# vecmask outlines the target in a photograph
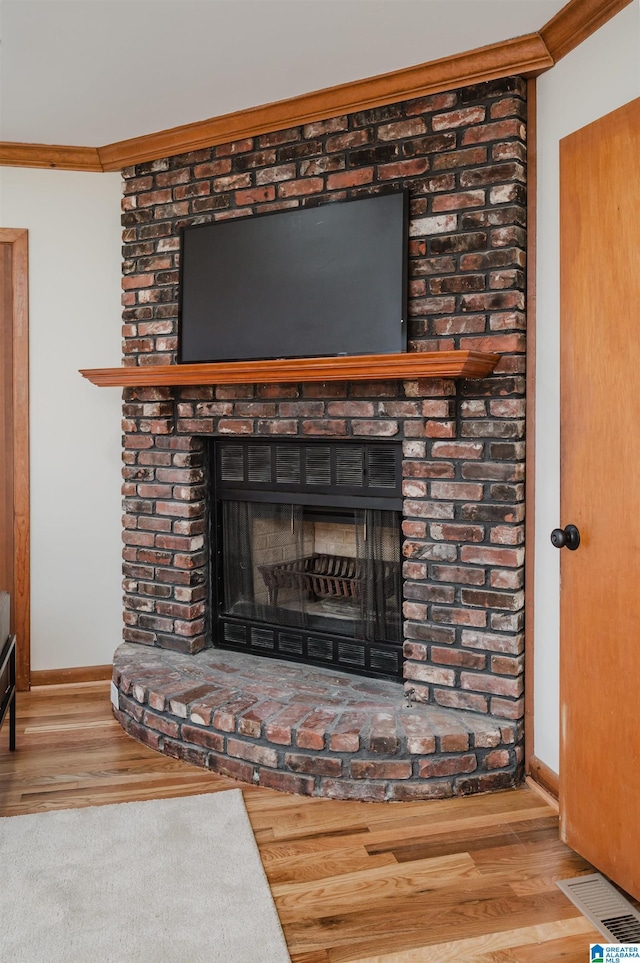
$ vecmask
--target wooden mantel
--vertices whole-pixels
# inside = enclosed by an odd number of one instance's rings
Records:
[[[393,354],[208,363],[159,365],[90,369],[81,369],[80,373],[95,385],[102,387],[123,387],[271,383],[315,382],[429,378],[481,378],[492,372],[501,356],[494,353],[464,350],[417,352]]]

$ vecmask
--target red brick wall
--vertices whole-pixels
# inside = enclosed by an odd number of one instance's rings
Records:
[[[206,438],[216,435],[379,437],[401,440],[404,448],[405,632],[406,677],[417,699],[518,719],[522,714],[524,448],[525,84],[518,78],[509,78],[139,165],[124,171],[124,353],[126,365],[151,365],[175,360],[179,231],[180,225],[363,196],[394,186],[410,189],[409,349],[465,348],[497,351],[503,355],[495,374],[483,381],[426,381],[126,390],[125,395],[125,639],[192,652],[210,643],[207,626]]]

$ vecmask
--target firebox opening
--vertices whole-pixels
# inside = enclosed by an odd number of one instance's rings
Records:
[[[386,456],[372,444],[343,446],[338,443],[323,446],[274,443],[247,444],[242,452],[229,452],[229,444],[219,442],[217,454],[218,482],[233,462],[236,475],[234,487],[256,475],[255,466],[260,465],[261,485],[254,490],[249,485],[240,493],[222,482],[217,488],[217,523],[214,535],[217,576],[214,583],[215,641],[216,645],[323,665],[331,664],[364,674],[400,678],[402,665],[401,578],[401,514],[396,509],[396,486],[388,468],[397,464],[393,445],[384,445]],[[332,465],[339,478],[345,465],[349,465],[347,494],[331,482]],[[286,493],[279,488],[277,467],[287,464]],[[317,468],[324,457],[327,475],[319,486]],[[387,492],[371,492],[373,482],[386,482]],[[297,483],[291,483],[291,462],[298,464]],[[376,479],[376,466],[386,465],[386,476]]]

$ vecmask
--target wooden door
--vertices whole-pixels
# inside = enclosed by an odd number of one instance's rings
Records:
[[[566,138],[561,144],[561,524],[577,524],[582,538],[577,552],[561,548],[560,765],[561,829],[564,841],[635,897],[640,898],[640,633],[640,98]]]

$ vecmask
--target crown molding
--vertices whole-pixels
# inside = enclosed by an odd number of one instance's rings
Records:
[[[289,99],[236,112],[105,146],[99,149],[100,160],[104,171],[119,170],[127,166],[320,120],[340,115],[516,74],[534,76],[554,65],[553,61],[540,35],[535,33],[427,63],[297,96]]]
[[[320,120],[343,114],[514,75],[534,77],[547,70],[628,5],[633,0],[571,0],[537,32],[442,59],[296,96],[292,98],[125,140],[97,148],[0,142],[0,166],[9,166],[87,171],[118,171],[127,166]]]
[[[550,21],[541,28],[540,33],[555,63],[574,49],[623,9],[630,4],[633,0],[571,0]]]
[[[13,142],[0,142],[0,166],[35,168],[43,168],[67,170],[102,172],[103,169],[97,148],[56,145],[32,144]]]
[[[535,33],[427,63],[300,95],[289,99],[255,107],[96,148],[89,148],[0,142],[0,165],[94,171],[118,171],[127,166],[320,120],[343,114],[514,75],[535,76],[553,65],[553,61],[540,35]]]

